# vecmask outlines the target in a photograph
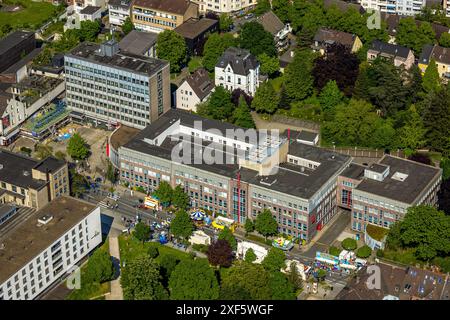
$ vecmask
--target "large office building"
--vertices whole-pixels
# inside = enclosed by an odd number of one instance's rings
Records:
[[[69,195],[69,186],[68,167],[66,162],[50,157],[40,161],[4,150],[0,150],[0,203],[15,203],[16,205],[30,207],[36,209],[40,209],[55,198],[64,195]]]
[[[0,278],[0,300],[31,300],[36,298],[57,281],[72,271],[77,263],[100,244],[102,240],[100,208],[80,200],[64,196],[54,200],[25,219],[18,215],[13,218],[17,226],[4,232],[0,228],[0,263],[1,267]]]
[[[170,71],[169,62],[141,55],[120,51],[118,44],[113,39],[100,45],[92,43],[82,43],[65,56],[66,95],[67,105],[73,116],[114,127],[120,123],[135,128],[142,129],[157,119],[170,108]]]
[[[156,189],[161,181],[167,181],[173,186],[182,185],[190,197],[192,207],[199,207],[223,214],[243,224],[247,218],[254,219],[265,208],[271,210],[279,225],[280,232],[308,241],[337,213],[336,197],[337,177],[351,163],[351,157],[339,154],[288,139],[284,134],[279,136],[274,132],[257,132],[259,138],[250,140],[250,134],[245,138],[244,129],[224,122],[202,118],[183,110],[171,110],[140,132],[129,142],[118,148],[121,180],[133,186],[141,186],[150,192]]]

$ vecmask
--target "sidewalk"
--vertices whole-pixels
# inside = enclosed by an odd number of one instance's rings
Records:
[[[106,300],[123,300],[123,293],[122,288],[120,284],[120,255],[118,238],[116,237],[110,237],[109,240],[109,246],[110,254],[113,260],[115,266],[116,272],[119,276],[114,280],[112,280],[110,284],[111,286],[111,294],[107,296],[106,295]]]

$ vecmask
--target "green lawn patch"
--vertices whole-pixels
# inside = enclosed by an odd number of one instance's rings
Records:
[[[259,242],[266,245],[272,245],[272,241],[268,239],[267,241],[265,238],[252,234],[250,234],[245,237],[249,240],[250,240],[254,241]]]
[[[196,70],[202,67],[202,58],[197,56],[195,56],[191,58],[188,64],[189,72],[192,73]]]
[[[64,23],[63,21],[59,21],[54,23],[53,23],[48,27],[45,30],[43,34],[44,37],[48,37],[53,34],[56,33],[63,33],[64,31]]]
[[[323,121],[323,117],[320,105],[316,97],[311,97],[303,101],[297,102],[292,103],[290,110],[279,109],[276,113],[290,117],[311,121],[319,123]]]
[[[383,251],[383,256],[385,259],[397,262],[408,265],[422,264],[421,262],[417,260],[414,254],[416,249],[412,248],[410,249],[400,250],[395,250],[387,249]]]
[[[366,227],[366,231],[371,238],[378,241],[382,241],[383,239],[387,234],[389,230],[388,229],[377,226],[376,225],[368,224]]]

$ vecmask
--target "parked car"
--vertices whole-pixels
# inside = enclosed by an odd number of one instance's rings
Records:
[[[254,16],[254,14],[252,13],[248,14],[245,16],[245,20],[246,18],[247,20],[253,18]]]

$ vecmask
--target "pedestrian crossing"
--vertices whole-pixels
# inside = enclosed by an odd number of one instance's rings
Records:
[[[106,200],[101,200],[103,201],[98,202],[98,206],[102,208],[108,209],[109,206],[108,205]]]
[[[0,237],[2,237],[6,235],[24,221],[31,217],[36,211],[35,209],[27,207],[20,207],[14,216],[8,221],[3,224],[0,229]]]

